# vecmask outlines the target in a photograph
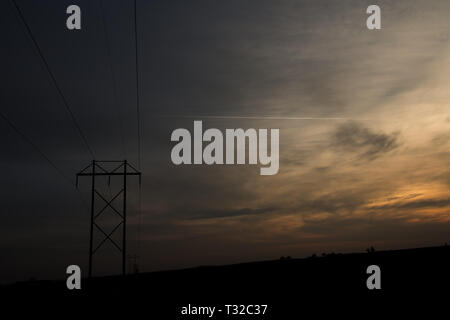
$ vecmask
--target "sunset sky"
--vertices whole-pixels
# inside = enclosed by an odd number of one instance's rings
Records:
[[[137,180],[130,180],[129,252],[137,253],[139,228],[141,236],[141,272],[210,264],[224,264],[271,259],[282,256],[305,257],[314,253],[363,251],[368,247],[388,249],[441,245],[450,240],[450,1],[376,1],[381,8],[382,29],[371,31],[366,28],[366,9],[373,1],[290,0],[274,1],[138,1],[138,40],[142,150],[142,217],[137,214]],[[1,109],[72,181],[66,179],[4,122],[0,121],[2,156],[0,247],[0,282],[37,278],[63,278],[69,263],[87,267],[89,231],[89,180],[81,181],[78,193],[73,186],[75,175],[92,160],[80,140],[45,69],[11,2],[0,2],[2,49],[0,53],[1,87]],[[137,164],[137,141],[134,22],[132,1],[104,1],[102,12],[99,1],[77,0],[82,12],[82,29],[76,32],[65,29],[66,7],[75,1],[53,1],[17,0],[97,159],[126,159]],[[193,130],[193,120],[203,120],[203,128],[280,128],[280,172],[275,176],[259,176],[259,165],[174,166],[170,158],[172,131],[179,127]],[[110,246],[98,258],[94,274],[118,273],[120,269]]]

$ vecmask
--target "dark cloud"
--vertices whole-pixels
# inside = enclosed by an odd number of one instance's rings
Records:
[[[227,210],[217,210],[217,209],[198,211],[187,210],[184,214],[187,218],[191,220],[202,219],[207,219],[225,217],[233,217],[247,215],[258,215],[273,212],[277,209],[273,208],[259,208],[255,209],[249,208],[241,208],[243,209]]]
[[[389,135],[381,132],[376,132],[356,122],[349,122],[338,126],[338,127],[333,134],[332,144],[335,148],[356,153],[363,158],[370,160],[372,160],[398,147],[398,134],[393,134]]]
[[[357,192],[347,192],[349,193],[338,192],[322,196],[315,199],[309,202],[302,204],[301,209],[305,212],[324,212],[335,213],[352,212],[358,208],[365,204],[366,200],[364,194],[361,190]]]
[[[377,209],[381,210],[388,209],[409,209],[432,208],[438,208],[450,206],[450,199],[424,199],[422,200],[411,201],[405,202],[397,202],[392,204],[388,204],[375,206],[371,206],[370,209]]]

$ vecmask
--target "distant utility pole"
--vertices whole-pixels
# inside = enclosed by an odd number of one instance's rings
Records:
[[[137,261],[138,257],[138,255],[134,254],[133,255],[129,255],[127,256],[128,258],[129,265],[128,267],[129,273],[135,274],[139,273],[139,269]]]
[[[78,178],[84,176],[90,176],[92,180],[91,185],[92,190],[91,197],[90,237],[89,254],[89,278],[92,278],[92,268],[93,256],[102,245],[108,240],[122,253],[122,274],[126,275],[126,210],[127,188],[127,176],[139,176],[139,186],[141,183],[141,173],[128,163],[127,160],[119,161],[99,161],[93,160],[92,163],[85,168],[76,175],[76,184],[78,187]],[[121,190],[114,195],[109,201],[95,188],[96,176],[108,176],[108,185],[111,180],[111,176],[122,176],[123,185]],[[121,219],[120,223],[109,233],[105,232],[95,221],[107,208],[111,208]],[[93,250],[93,239],[94,227],[103,234],[104,238]],[[112,234],[122,225],[122,242],[120,246],[111,238]],[[123,203],[122,210],[115,208],[111,203],[122,194]],[[95,202],[99,200],[105,204],[100,211],[95,212]],[[105,168],[106,163],[114,165],[113,169]]]

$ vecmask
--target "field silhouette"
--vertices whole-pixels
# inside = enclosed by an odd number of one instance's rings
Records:
[[[285,257],[276,260],[221,266],[205,266],[179,270],[144,273],[123,276],[112,276],[82,279],[82,290],[68,290],[64,281],[26,281],[3,286],[0,290],[5,296],[56,301],[62,300],[83,302],[102,301],[109,303],[116,301],[138,308],[142,308],[153,314],[159,314],[168,319],[179,318],[181,307],[189,304],[203,306],[220,306],[226,304],[269,304],[266,319],[298,314],[301,309],[351,304],[383,305],[396,303],[400,298],[413,297],[428,297],[449,291],[450,247],[446,246],[386,251],[377,251],[373,248],[369,248],[366,253],[338,254],[332,253],[300,259]],[[369,276],[366,272],[367,267],[374,264],[381,268],[381,290],[367,290],[366,281]],[[221,314],[213,317],[218,319],[228,317]]]

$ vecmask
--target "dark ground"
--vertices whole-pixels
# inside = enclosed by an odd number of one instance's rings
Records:
[[[145,273],[124,277],[116,276],[95,278],[90,281],[82,279],[82,290],[68,290],[64,281],[31,281],[17,283],[0,287],[2,295],[12,300],[17,299],[23,300],[30,298],[34,301],[57,302],[75,302],[79,307],[87,304],[105,307],[110,310],[120,306],[137,310],[142,309],[147,318],[168,319],[208,319],[208,316],[184,316],[180,314],[182,306],[193,305],[222,307],[226,304],[269,304],[265,316],[252,316],[215,314],[212,319],[293,319],[309,310],[321,315],[339,309],[340,313],[349,314],[357,308],[367,308],[371,310],[393,306],[401,308],[403,301],[407,301],[405,305],[410,310],[418,303],[434,308],[433,302],[439,307],[441,298],[450,300],[450,246],[351,254],[330,254],[326,256],[297,259],[285,259],[225,266],[211,266],[180,270]],[[366,268],[373,263],[381,268],[381,290],[368,290],[366,286]]]

